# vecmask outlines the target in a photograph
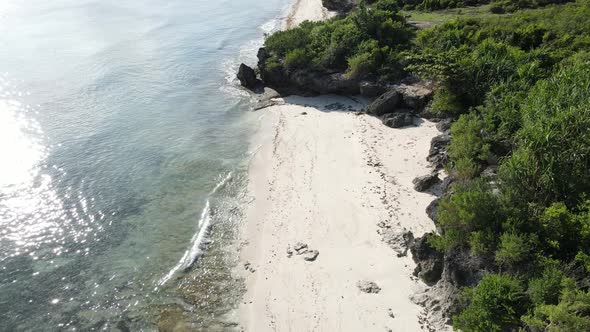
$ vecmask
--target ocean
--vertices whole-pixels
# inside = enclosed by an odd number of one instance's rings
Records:
[[[235,326],[230,314],[240,297],[243,285],[231,276],[237,245],[236,230],[241,220],[241,207],[248,202],[245,175],[250,155],[248,140],[256,130],[258,114],[250,111],[251,99],[238,85],[234,76],[240,61],[252,64],[264,34],[277,28],[290,0],[191,1],[187,0],[3,0],[0,9],[0,331],[83,330],[226,330]]]

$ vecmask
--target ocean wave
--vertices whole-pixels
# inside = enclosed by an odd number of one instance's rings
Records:
[[[204,244],[209,236],[212,227],[211,220],[211,209],[210,198],[220,189],[232,178],[234,172],[228,172],[226,176],[219,181],[212,191],[208,194],[205,206],[202,211],[198,224],[198,232],[192,237],[189,248],[185,252],[179,261],[164,277],[159,280],[158,285],[161,286],[171,279],[178,271],[185,270],[191,267],[204,253]]]

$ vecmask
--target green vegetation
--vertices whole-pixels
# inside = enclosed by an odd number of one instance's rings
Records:
[[[581,0],[574,3],[540,9],[519,11],[509,16],[485,16],[455,19],[417,34],[416,47],[406,54],[407,70],[423,77],[437,80],[440,84],[432,105],[432,112],[458,118],[451,128],[452,140],[449,150],[450,162],[447,169],[459,180],[453,195],[444,197],[439,206],[439,220],[443,233],[429,240],[439,250],[470,250],[475,254],[494,258],[496,274],[485,276],[475,288],[465,290],[462,310],[454,319],[454,326],[464,331],[499,331],[522,328],[528,331],[590,331],[590,268],[590,126],[590,19],[590,0]],[[499,159],[498,176],[493,182],[479,175],[491,159]]]
[[[269,61],[273,63],[283,63],[288,70],[293,70],[305,67],[309,69],[320,71],[329,71],[336,70],[345,71],[350,77],[359,78],[375,76],[385,79],[395,79],[401,77],[400,51],[407,49],[411,46],[410,42],[414,35],[414,30],[406,24],[405,19],[399,14],[395,0],[381,0],[370,6],[362,5],[351,14],[343,18],[336,18],[323,22],[305,22],[296,28],[275,33],[266,39],[265,46],[273,56]]]
[[[442,117],[454,118],[447,170],[457,179],[451,195],[444,196],[438,205],[438,218],[441,234],[429,237],[430,245],[443,252],[467,251],[487,259],[489,273],[475,286],[464,290],[459,312],[453,319],[454,326],[463,331],[590,331],[590,18],[590,0],[581,0],[564,4],[551,0],[495,1],[478,8],[446,10],[438,13],[410,12],[412,19],[429,19],[445,22],[432,28],[416,31],[409,26],[397,8],[430,10],[477,4],[455,1],[426,1],[382,0],[366,6],[362,4],[348,16],[321,23],[306,22],[298,28],[274,34],[267,39],[266,46],[272,55],[266,66],[283,66],[290,70],[305,68],[322,71],[338,70],[356,78],[372,78],[383,81],[397,80],[408,73],[437,82],[438,87],[429,111]],[[490,164],[497,168],[497,176],[481,174]],[[489,12],[513,12],[508,15],[494,15]]]

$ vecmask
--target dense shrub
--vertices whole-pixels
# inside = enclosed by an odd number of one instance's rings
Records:
[[[390,77],[394,78],[400,74],[400,67],[396,54],[410,46],[410,42],[414,35],[414,29],[408,25],[403,17],[398,14],[398,8],[396,2],[389,0],[380,0],[369,6],[362,5],[347,17],[338,17],[322,22],[304,22],[298,27],[270,35],[265,42],[266,49],[278,59],[282,60],[287,70],[299,69],[303,67],[314,70],[321,71],[341,70],[347,72],[349,76],[357,78],[368,76],[376,76],[385,79]]]
[[[466,309],[460,314],[453,319],[455,327],[465,332],[470,331],[485,332],[504,331],[517,325],[520,317],[524,312],[524,289],[521,282],[517,279],[506,275],[496,274],[489,274],[482,279],[478,286],[472,289],[466,289],[464,293],[465,299],[469,303]]]

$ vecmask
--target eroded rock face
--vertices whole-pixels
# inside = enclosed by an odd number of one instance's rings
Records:
[[[423,192],[428,190],[433,186],[436,184],[440,183],[441,180],[439,178],[437,173],[434,173],[430,174],[418,177],[413,180],[414,188],[416,191]]]
[[[429,218],[434,222],[438,229],[438,205],[441,199],[442,198],[437,198],[431,202],[426,208],[426,212]]]
[[[402,257],[406,256],[410,246],[413,243],[414,239],[413,233],[405,229],[399,230],[395,228],[389,227],[383,227],[377,232],[382,236],[382,240],[391,248],[395,251],[398,257]]]
[[[425,283],[432,285],[440,280],[443,272],[443,254],[437,251],[428,244],[427,239],[427,233],[425,236],[415,239],[410,247],[413,259],[417,265],[413,274],[422,279]]]
[[[253,89],[258,87],[261,85],[261,81],[258,80],[256,76],[256,72],[250,67],[242,63],[239,68],[238,72],[237,77],[240,81],[241,85],[249,89]]]
[[[359,87],[361,95],[368,98],[374,98],[379,96],[386,92],[386,88],[384,86],[377,83],[365,81],[361,82]]]

